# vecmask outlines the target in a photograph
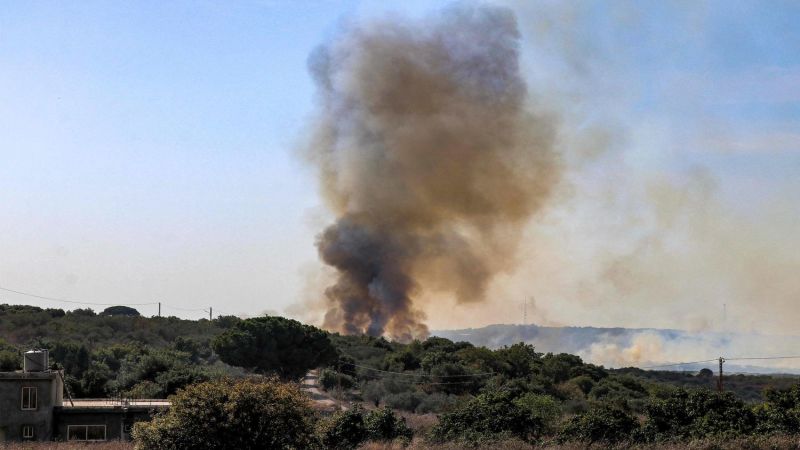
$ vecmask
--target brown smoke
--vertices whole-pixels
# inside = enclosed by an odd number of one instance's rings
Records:
[[[552,117],[531,111],[527,89],[519,71],[519,34],[514,14],[507,9],[479,6],[459,6],[422,21],[385,20],[348,28],[335,41],[313,53],[309,63],[319,91],[320,106],[308,155],[319,171],[324,197],[338,219],[318,237],[320,259],[337,270],[338,280],[324,292],[329,302],[324,327],[343,332],[383,335],[402,340],[428,335],[423,316],[414,304],[423,290],[451,293],[460,302],[481,301],[493,276],[513,266],[515,249],[525,222],[541,209],[559,178],[558,160],[553,147],[555,125]]]

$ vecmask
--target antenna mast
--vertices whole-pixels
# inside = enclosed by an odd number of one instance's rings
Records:
[[[526,326],[527,324],[527,301],[528,303],[527,297],[523,302],[523,326]]]

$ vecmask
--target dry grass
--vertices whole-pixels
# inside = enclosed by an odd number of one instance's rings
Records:
[[[398,411],[399,415],[405,418],[407,425],[413,430],[415,434],[426,434],[438,421],[438,417],[434,414],[416,414]]]
[[[474,450],[566,450],[608,449],[619,450],[625,449],[642,450],[782,450],[800,450],[800,438],[788,436],[772,436],[768,437],[753,437],[725,440],[701,440],[682,443],[674,443],[643,445],[624,444],[613,446],[597,444],[590,446],[578,443],[573,443],[561,445],[551,444],[532,445],[519,441],[508,441],[492,443],[470,448]],[[399,443],[369,443],[361,446],[359,450],[461,450],[466,447],[462,444],[453,443],[437,445],[426,444],[422,439],[415,439],[409,446],[405,447]]]
[[[133,450],[134,446],[129,442],[114,442],[92,443],[77,443],[55,442],[41,442],[37,443],[0,443],[0,450]]]

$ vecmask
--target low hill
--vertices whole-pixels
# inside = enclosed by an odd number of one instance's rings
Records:
[[[800,374],[800,358],[791,358],[771,360],[758,358],[800,355],[800,336],[786,336],[751,333],[715,332],[711,331],[695,332],[672,329],[580,327],[568,326],[563,327],[497,324],[479,328],[432,331],[433,335],[457,341],[466,341],[478,346],[498,348],[520,342],[532,344],[538,351],[575,354],[590,362],[610,367],[650,367],[683,362],[704,361],[700,363],[681,364],[654,368],[679,371],[698,371],[703,368],[716,369],[716,360],[720,355],[728,359],[725,365],[727,372],[743,373]]]
[[[223,363],[210,347],[211,340],[241,320],[231,315],[210,320],[185,320],[174,317],[149,317],[99,314],[87,309],[68,311],[16,305],[0,305],[0,370],[17,370],[21,363],[21,351],[35,347],[50,348],[53,361],[64,367],[71,392],[76,396],[93,397],[120,395],[135,397],[163,397],[190,383],[223,375],[244,374],[243,370]],[[546,365],[567,363],[591,372],[595,370],[569,354],[578,354],[585,362],[603,364],[594,358],[602,354],[619,357],[634,354],[629,350],[643,339],[659,343],[661,353],[677,351],[683,346],[700,342],[697,337],[679,330],[497,325],[483,328],[434,332],[449,341],[433,339],[406,345],[375,338],[331,335],[332,341],[347,362],[359,368],[345,384],[364,389],[364,395],[406,410],[432,411],[457,402],[460,395],[481,387],[488,379],[472,385],[463,385],[461,370],[476,370],[473,365],[487,365],[482,371],[494,372],[497,355],[513,355],[515,351],[502,349],[520,342],[531,344],[539,355],[554,353],[536,360]],[[706,367],[717,371],[714,362],[667,367],[660,370],[616,369],[607,372],[640,380],[643,386],[659,383],[691,388],[714,388],[717,378],[699,370]],[[793,377],[731,375],[725,385],[746,401],[759,401],[765,387],[785,387],[797,381]],[[723,345],[741,340],[739,335],[705,335],[703,344]],[[432,384],[408,385],[408,381],[421,378],[420,369],[445,378]],[[471,362],[449,360],[455,350],[468,355]],[[503,350],[498,353],[470,347],[466,341],[476,346]],[[736,366],[727,362],[726,370],[733,373]],[[613,367],[626,367],[633,364],[604,364]],[[508,365],[517,358],[509,356]]]
[[[95,347],[135,342],[139,344],[160,347],[168,347],[177,337],[205,341],[222,332],[236,317],[221,317],[213,321],[205,320],[185,320],[175,317],[155,317],[149,318],[140,316],[96,313],[90,309],[78,309],[70,311],[59,309],[45,309],[33,306],[1,304],[0,309],[0,337],[9,343],[21,346],[37,346],[41,340],[82,343],[90,349]]]

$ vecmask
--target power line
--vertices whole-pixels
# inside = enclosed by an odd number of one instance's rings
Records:
[[[162,306],[165,306],[166,308],[176,310],[190,312],[208,312],[208,309],[200,308],[190,308],[178,307],[162,303]]]
[[[393,379],[392,382],[403,383],[413,385],[459,385],[472,384],[476,381],[463,381],[441,382],[430,382],[422,380],[398,379]],[[376,377],[372,380],[378,380],[383,378]]]
[[[448,378],[458,378],[473,377],[495,375],[495,372],[489,372],[469,374],[459,375],[443,375],[441,376],[425,374],[417,374],[401,372],[383,370],[371,367],[356,364],[345,361],[339,361],[347,365],[377,372],[399,375],[403,376],[420,377]]]
[[[768,357],[741,357],[729,358],[725,358],[726,361],[737,360],[768,360],[791,359],[800,359],[800,356],[772,356]]]
[[[0,286],[0,290],[26,296],[50,301],[82,305],[107,306],[140,306],[157,305],[159,302],[141,303],[128,303],[124,305],[112,303],[105,303],[71,300],[60,298],[44,296],[7,288]]]
[[[81,300],[74,300],[56,297],[50,297],[0,286],[0,290],[24,296],[50,301],[79,305],[104,306],[152,306],[159,305],[169,309],[188,312],[203,312],[208,313],[210,309],[202,308],[187,308],[175,306],[161,302],[129,303],[107,303],[93,302]]]
[[[717,359],[710,359],[708,360],[696,361],[688,362],[672,363],[659,365],[640,367],[638,368],[642,369],[649,369],[665,367],[669,367],[685,365],[704,363],[717,361]]]
[[[367,379],[376,380],[389,380],[396,383],[403,383],[413,385],[460,385],[471,384],[475,383],[475,380],[440,382],[428,381],[416,379],[402,379],[381,377],[376,375],[366,375]]]
[[[771,360],[794,359],[800,359],[800,355],[793,355],[789,356],[778,356],[756,357],[738,357],[724,358],[725,361],[736,361],[759,360]],[[640,367],[638,368],[643,369],[649,369],[665,367],[669,367],[685,365],[697,364],[701,363],[714,362],[719,360],[717,359],[711,359],[707,360],[688,362],[674,363],[650,366]]]

